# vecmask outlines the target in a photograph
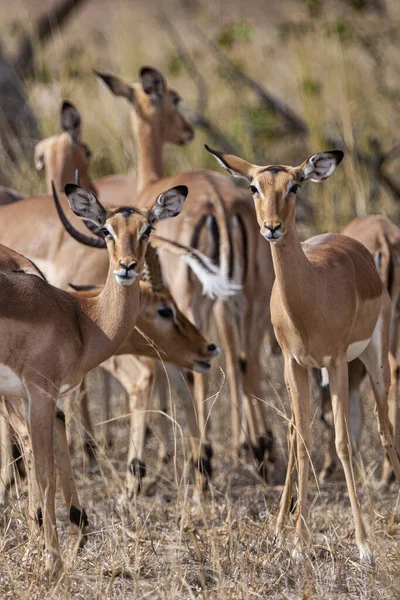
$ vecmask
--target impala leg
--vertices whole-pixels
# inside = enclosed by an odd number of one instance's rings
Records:
[[[0,506],[5,505],[6,501],[7,493],[13,483],[14,477],[12,464],[13,460],[11,448],[11,443],[10,426],[5,417],[6,411],[5,404],[7,400],[3,396],[0,399],[1,406],[0,413]]]
[[[77,528],[79,535],[82,535],[81,546],[86,542],[85,528],[88,524],[87,516],[85,511],[82,507],[79,500],[72,468],[65,425],[65,413],[61,410],[57,409],[54,424],[54,450],[56,466],[59,474],[66,506],[69,513],[69,519],[73,526]]]
[[[344,358],[337,366],[328,367],[334,421],[336,449],[344,470],[355,526],[355,532],[356,542],[360,552],[361,560],[369,564],[373,563],[373,554],[370,549],[362,516],[361,508],[357,497],[351,459],[351,447],[348,428],[349,392],[348,385],[348,367]]]
[[[154,376],[153,365],[151,370],[144,365],[140,365],[141,372],[134,389],[130,383],[129,397],[130,401],[130,424],[129,447],[127,461],[126,483],[128,496],[131,497],[141,488],[142,479],[146,476],[146,466],[144,460],[144,453],[146,426],[150,399]]]
[[[245,395],[244,410],[246,417],[248,431],[253,450],[254,455],[258,463],[259,468],[262,472],[265,479],[268,480],[268,470],[266,460],[271,463],[275,461],[274,448],[274,440],[272,431],[268,426],[268,418],[266,412],[265,406],[262,400],[261,383],[261,378],[262,368],[260,362],[261,349],[267,324],[265,328],[262,321],[257,323],[254,317],[246,333],[246,348],[245,352],[246,358],[245,362],[242,362],[243,376],[243,383]]]
[[[168,444],[169,432],[171,423],[167,417],[169,413],[170,403],[170,399],[169,388],[163,382],[166,376],[164,368],[157,360],[154,365],[155,369],[155,381],[154,381],[152,397],[156,389],[157,391],[159,402],[159,406],[161,413],[160,417],[158,421],[159,425],[159,436],[160,440],[158,456],[159,464],[167,464],[172,456],[168,449]],[[193,379],[193,375],[191,371],[188,371],[190,378]]]
[[[349,394],[349,408],[348,427],[351,443],[353,450],[357,449],[361,435],[363,420],[363,414],[360,390],[361,384],[366,372],[364,365],[361,360],[357,359],[348,364]],[[323,468],[319,476],[319,480],[321,484],[327,482],[336,468],[337,460],[337,456],[335,442],[335,432],[333,424],[333,419],[332,406],[329,386],[321,387],[322,403],[322,419],[328,429],[329,433],[328,449],[325,455]]]
[[[105,443],[106,448],[112,448],[112,444],[111,421],[110,423],[111,415],[111,392],[110,377],[109,373],[101,369],[97,370],[101,373],[101,392],[104,398],[105,415],[103,432]]]
[[[81,412],[82,423],[84,430],[84,446],[87,462],[86,470],[88,474],[94,474],[100,471],[95,451],[96,446],[93,427],[88,407],[88,398],[86,376],[82,382],[79,389],[78,396]]]
[[[400,464],[398,455],[395,447],[393,435],[393,429],[389,420],[388,407],[388,394],[390,383],[390,370],[388,354],[386,350],[384,341],[382,342],[375,333],[369,345],[360,358],[364,363],[370,379],[375,399],[378,422],[378,429],[382,445],[386,453],[389,460],[397,481],[400,485]]]
[[[291,399],[293,413],[296,430],[296,442],[298,465],[297,464],[298,476],[298,498],[296,532],[295,553],[301,552],[303,546],[308,537],[308,533],[306,524],[307,508],[308,481],[309,467],[309,459],[311,452],[310,409],[309,382],[307,369],[303,368],[292,357],[285,357],[285,379]],[[287,503],[290,496],[290,488],[292,480],[293,463],[291,463],[286,480],[284,493],[281,499],[280,514],[282,520],[286,507],[283,503]]]
[[[214,315],[219,335],[224,352],[231,402],[232,443],[232,447],[233,459],[237,458],[239,449],[240,418],[242,390],[242,380],[239,363],[240,345],[239,333],[237,323],[237,312],[238,308],[232,300],[223,301],[217,301],[214,306]],[[256,439],[250,441],[255,447]]]
[[[390,376],[390,383],[388,399],[388,408],[389,420],[393,427],[393,436],[396,450],[398,451],[398,445],[397,441],[398,433],[398,407],[397,398],[399,374],[399,370],[396,358],[397,350],[397,339],[395,343],[396,348],[391,347],[391,351],[389,354]],[[381,482],[387,485],[390,484],[394,476],[392,467],[389,459],[387,455],[385,455],[382,474]]]
[[[58,578],[63,570],[56,526],[55,507],[55,471],[53,441],[54,421],[56,409],[56,398],[48,391],[31,382],[24,382],[27,390],[29,402],[29,420],[35,473],[41,500],[41,505],[37,507],[38,520],[43,519],[45,542],[47,554],[46,569],[50,576]]]
[[[297,442],[296,437],[296,429],[293,417],[288,426],[288,465],[286,475],[284,488],[280,502],[279,510],[276,527],[276,535],[280,536],[285,522],[289,513],[292,500],[292,493],[294,477],[296,465],[296,459],[297,455],[296,450],[296,446]]]

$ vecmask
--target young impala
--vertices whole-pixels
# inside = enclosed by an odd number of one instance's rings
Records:
[[[329,178],[343,158],[341,150],[315,154],[296,167],[279,165],[259,166],[251,164],[235,156],[209,149],[221,164],[232,173],[245,178],[250,184],[261,234],[271,245],[272,257],[276,276],[271,299],[271,316],[277,339],[283,353],[285,365],[285,379],[291,399],[293,418],[291,448],[287,475],[276,529],[281,530],[290,503],[294,469],[294,444],[296,444],[298,479],[298,513],[296,527],[296,553],[301,550],[307,535],[306,517],[309,462],[311,452],[309,368],[327,369],[331,390],[334,420],[336,448],[344,469],[355,525],[356,541],[362,561],[373,562],[373,555],[368,542],[354,483],[348,429],[348,362],[359,357],[367,369],[375,397],[378,426],[382,444],[391,462],[398,482],[400,483],[400,464],[394,445],[387,404],[390,379],[389,354],[389,332],[391,312],[390,298],[378,274],[372,257],[363,244],[346,236],[334,234],[325,234],[314,237],[301,244],[298,237],[295,223],[296,191],[306,181],[319,182]]]

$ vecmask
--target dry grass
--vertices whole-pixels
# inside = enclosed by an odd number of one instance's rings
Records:
[[[17,500],[15,492],[8,508],[2,512],[1,533],[0,587],[2,598],[85,598],[158,598],[167,600],[193,598],[224,599],[283,598],[298,599],[397,598],[400,593],[400,578],[398,567],[400,556],[400,533],[397,489],[381,492],[377,484],[382,453],[373,419],[369,418],[362,437],[361,455],[355,459],[359,467],[358,489],[376,559],[376,567],[372,570],[360,564],[354,540],[353,522],[343,475],[340,468],[334,478],[335,482],[319,490],[315,482],[311,482],[309,524],[312,540],[309,559],[299,564],[291,559],[292,529],[289,525],[287,536],[280,545],[275,542],[274,527],[286,461],[285,437],[287,401],[280,375],[280,357],[265,360],[266,377],[265,398],[269,400],[271,422],[277,437],[278,459],[273,475],[274,486],[266,486],[243,459],[234,467],[229,455],[228,396],[224,387],[213,409],[214,475],[210,493],[199,498],[194,494],[191,468],[184,459],[188,457],[185,432],[182,439],[179,428],[170,430],[170,446],[176,453],[170,464],[157,469],[155,459],[158,448],[156,421],[152,423],[153,435],[147,444],[146,455],[148,474],[144,494],[129,502],[124,491],[124,471],[127,445],[128,425],[126,418],[117,418],[127,413],[126,396],[115,386],[112,398],[112,423],[113,449],[101,452],[101,475],[86,477],[79,426],[73,422],[70,427],[74,452],[74,461],[80,496],[90,519],[90,534],[85,548],[77,552],[75,538],[71,537],[61,496],[57,497],[57,515],[62,548],[70,585],[54,591],[48,584],[43,572],[43,537],[36,531],[29,533],[27,519],[27,502],[24,494]],[[322,460],[321,430],[317,397],[313,401],[313,467],[318,473]],[[372,401],[367,387],[364,394],[366,414],[373,415]],[[96,422],[104,421],[101,405],[92,405]],[[215,386],[222,379],[217,369],[212,378]],[[93,399],[99,396],[93,382]],[[178,408],[177,422],[184,422]]]
[[[51,589],[43,573],[43,542],[40,534],[28,531],[26,497],[14,498],[7,509],[0,513],[0,597],[13,599],[76,598],[249,599],[265,598],[388,599],[400,597],[398,501],[397,490],[379,491],[377,484],[381,454],[369,393],[365,397],[367,421],[361,444],[362,465],[358,488],[378,562],[372,571],[359,564],[348,498],[340,471],[332,485],[319,490],[314,480],[311,485],[309,526],[312,537],[310,559],[299,565],[291,560],[291,534],[280,547],[274,541],[274,524],[286,461],[285,409],[287,402],[282,383],[280,358],[265,358],[265,396],[278,444],[278,459],[273,476],[275,486],[264,486],[244,460],[235,468],[229,456],[229,398],[224,389],[212,412],[215,475],[209,495],[194,500],[193,487],[180,430],[175,428],[176,459],[159,473],[151,496],[140,496],[130,503],[124,493],[124,463],[127,446],[127,420],[113,421],[114,446],[102,459],[103,474],[92,479],[84,475],[84,461],[78,427],[71,425],[78,487],[92,526],[87,546],[77,553],[59,496],[58,523],[69,582],[69,588]],[[387,15],[353,9],[347,2],[241,2],[237,0],[209,3],[170,1],[168,7],[209,86],[208,115],[230,136],[241,145],[249,159],[270,162],[300,161],[309,153],[320,149],[325,134],[343,137],[347,146],[369,152],[368,137],[378,135],[386,151],[397,141],[399,126],[399,37],[393,34],[400,20],[399,2],[387,0]],[[142,2],[93,0],[46,49],[38,49],[35,76],[26,83],[44,135],[57,132],[60,101],[67,97],[79,107],[84,121],[84,138],[93,149],[93,175],[135,171],[136,151],[129,129],[129,106],[122,100],[116,100],[92,76],[92,68],[113,72],[134,81],[141,64],[152,64],[167,73],[168,79],[190,106],[196,103],[196,89],[181,64],[176,67],[176,51],[155,17],[161,0]],[[307,193],[314,209],[315,222],[303,223],[304,233],[340,229],[353,215],[380,210],[398,222],[399,207],[383,187],[373,205],[368,202],[372,179],[350,152],[341,170],[324,186],[309,186]],[[228,24],[244,22],[249,26],[250,40],[238,40],[226,50],[230,58],[301,114],[310,128],[309,139],[288,135],[268,113],[261,111],[252,93],[221,75],[219,66],[196,37],[192,28],[194,22],[215,39]],[[1,30],[6,47],[16,47],[16,32],[30,27],[30,19],[42,9],[45,3],[0,1]],[[166,150],[166,172],[216,166],[203,150],[204,135],[200,133],[190,148]],[[32,195],[45,185],[26,163],[20,172],[10,163],[14,187]],[[317,473],[322,461],[318,404],[314,398],[313,465]],[[127,413],[124,398],[116,388],[112,401],[114,418]],[[155,475],[156,435],[147,448],[149,478]],[[215,374],[211,389],[218,388],[219,375]],[[397,164],[394,160],[388,170],[395,175]]]

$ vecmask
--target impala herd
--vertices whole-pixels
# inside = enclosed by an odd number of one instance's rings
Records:
[[[331,176],[344,157],[339,149],[315,154],[298,166],[260,165],[205,147],[230,174],[248,181],[250,192],[225,175],[205,170],[163,176],[163,144],[183,145],[193,140],[194,130],[179,108],[180,98],[157,69],[143,67],[138,82],[132,85],[113,75],[95,73],[111,92],[129,103],[138,153],[137,177],[114,175],[93,181],[90,174],[90,149],[82,140],[81,116],[75,106],[65,100],[60,111],[62,132],[36,144],[35,168],[45,170],[48,194],[30,198],[10,189],[0,189],[0,323],[3,333],[0,344],[0,392],[2,396],[0,502],[4,503],[13,477],[9,424],[20,444],[28,476],[30,521],[43,526],[49,575],[59,579],[63,572],[55,518],[55,483],[58,470],[69,517],[84,542],[88,518],[78,496],[70,460],[64,414],[59,405],[60,398],[78,388],[86,439],[89,472],[97,469],[93,430],[87,405],[86,374],[99,365],[119,381],[129,395],[131,417],[126,476],[127,495],[136,495],[146,474],[145,434],[152,393],[158,393],[161,409],[168,411],[170,400],[164,371],[185,411],[197,489],[206,491],[212,475],[212,452],[206,373],[219,349],[207,339],[211,314],[216,324],[224,356],[231,403],[231,449],[235,458],[245,444],[251,451],[258,471],[268,481],[270,464],[274,459],[274,439],[262,399],[262,345],[280,346],[284,361],[284,374],[293,412],[288,433],[288,464],[276,527],[280,536],[291,504],[295,469],[298,475],[297,514],[293,554],[300,558],[307,550],[307,496],[311,442],[311,423],[309,369],[315,370],[321,382],[322,419],[331,432],[320,481],[328,480],[339,458],[343,467],[354,519],[356,541],[362,560],[370,565],[374,559],[366,534],[353,474],[352,449],[358,445],[362,427],[360,383],[368,373],[375,400],[378,429],[386,457],[381,480],[388,485],[394,476],[400,484],[400,465],[393,434],[397,432],[397,403],[400,278],[400,230],[386,217],[372,215],[355,219],[339,234],[323,234],[300,243],[295,224],[296,192],[306,181],[321,182]],[[159,460],[168,461],[165,418]]]

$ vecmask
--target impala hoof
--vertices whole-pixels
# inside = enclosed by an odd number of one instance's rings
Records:
[[[360,553],[360,561],[364,564],[372,568],[375,564],[375,558],[374,554],[370,548],[368,544],[359,547]]]

